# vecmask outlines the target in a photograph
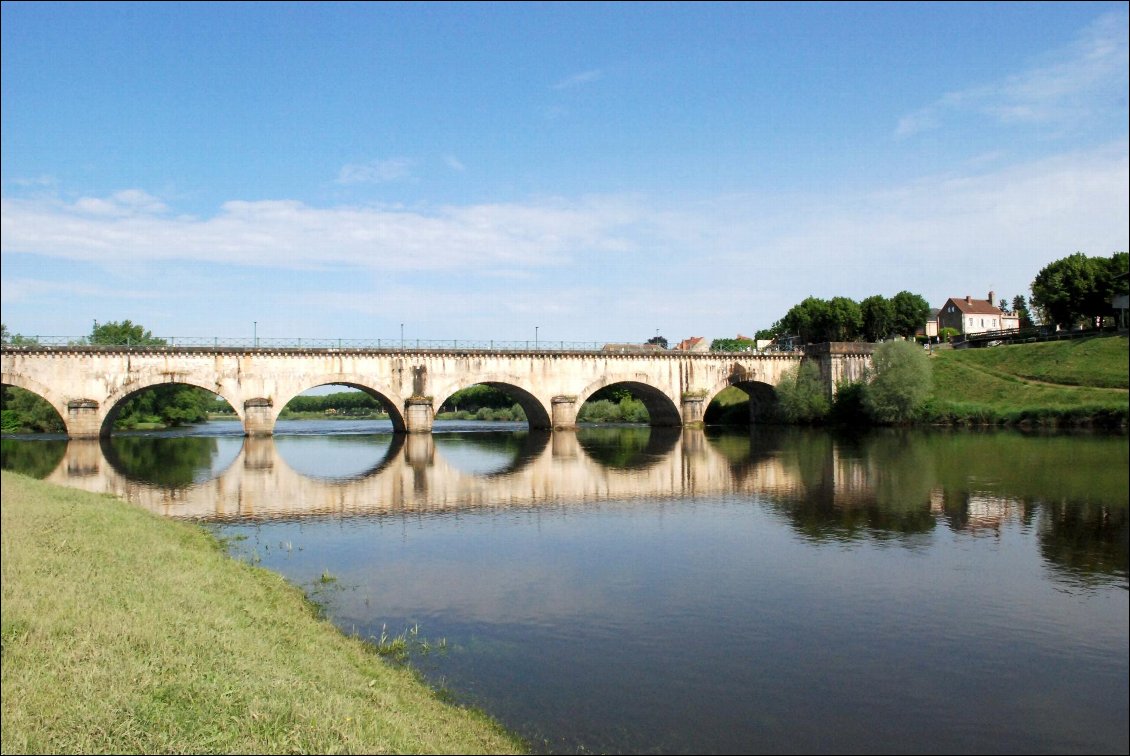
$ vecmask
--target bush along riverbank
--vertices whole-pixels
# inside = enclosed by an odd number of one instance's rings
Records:
[[[522,744],[482,714],[445,703],[406,667],[386,663],[378,656],[376,642],[343,636],[301,592],[277,575],[226,556],[221,544],[201,527],[160,518],[114,498],[68,489],[3,471],[2,544],[2,749],[4,753],[156,753],[171,752],[320,753],[496,753],[521,751]]]
[[[888,342],[877,346],[870,382],[840,385],[834,401],[830,401],[814,364],[806,363],[789,372],[775,388],[776,404],[758,417],[758,422],[796,424],[857,426],[884,425],[1007,426],[1025,428],[1091,428],[1126,431],[1130,414],[1130,352],[1126,335],[966,350],[941,349],[929,354],[911,342]],[[736,388],[720,393],[707,412],[707,424],[741,424],[749,421],[745,395]]]

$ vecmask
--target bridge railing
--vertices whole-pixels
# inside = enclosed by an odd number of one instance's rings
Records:
[[[584,352],[601,351],[606,342],[590,342],[538,340],[511,341],[458,339],[454,340],[402,339],[287,338],[170,336],[152,337],[142,342],[101,343],[92,344],[84,337],[37,336],[19,336],[4,343],[4,347],[37,347],[140,348],[151,347],[164,348],[263,349],[322,349],[400,351],[570,351]]]

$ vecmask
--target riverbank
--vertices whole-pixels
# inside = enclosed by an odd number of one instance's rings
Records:
[[[1084,426],[1125,429],[1130,411],[1130,349],[1127,336],[1118,336],[962,350],[939,350],[933,356],[933,390],[926,404],[923,420],[929,424],[957,425],[1048,426]]]
[[[117,499],[64,488],[3,471],[2,546],[2,752],[112,753],[207,752],[283,753],[374,752],[494,753],[519,751],[519,742],[481,714],[445,703],[407,670],[382,661],[368,643],[340,634],[298,590],[273,573],[229,558],[215,538],[199,526],[161,519]]]

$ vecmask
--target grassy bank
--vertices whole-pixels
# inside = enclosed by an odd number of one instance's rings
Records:
[[[1123,336],[976,349],[938,351],[933,358],[933,390],[927,404],[925,420],[932,423],[1031,425],[1094,425],[1106,427],[1125,426],[1130,409],[1130,354],[1127,337]]]
[[[3,472],[2,543],[2,752],[117,753],[209,752],[281,753],[286,752],[514,752],[520,745],[480,714],[445,704],[408,670],[383,662],[367,643],[340,635],[297,590],[275,574],[228,558],[214,538],[198,526],[164,520],[115,499],[64,488]]]

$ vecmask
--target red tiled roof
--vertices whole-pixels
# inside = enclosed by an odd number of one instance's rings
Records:
[[[960,311],[965,314],[1002,315],[1001,310],[989,300],[983,300],[967,298],[950,298],[942,309],[946,312],[951,303]]]

